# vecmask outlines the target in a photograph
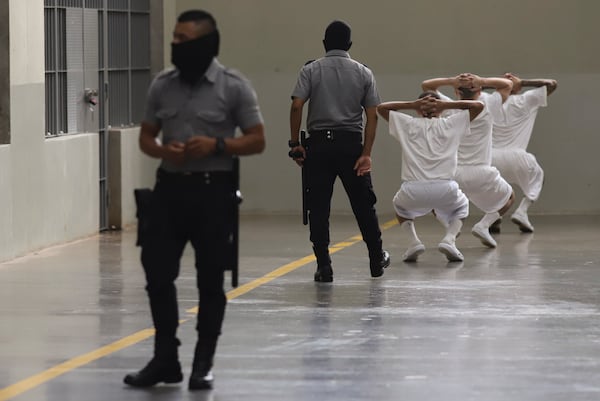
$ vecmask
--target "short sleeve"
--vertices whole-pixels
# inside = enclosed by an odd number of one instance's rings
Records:
[[[483,101],[489,113],[491,114],[494,121],[498,121],[502,119],[502,106],[503,102],[502,100],[502,96],[499,92],[495,91],[492,93],[482,93],[479,100]]]
[[[413,117],[401,112],[395,111],[389,111],[389,134],[397,140],[401,142],[401,135],[409,130],[409,125],[413,118]]]
[[[237,106],[234,112],[236,123],[242,130],[250,128],[263,123],[263,119],[258,102],[258,99],[255,91],[248,80],[244,80],[240,81]]]
[[[541,87],[529,90],[523,93],[524,100],[526,105],[531,109],[535,109],[541,107],[547,107],[547,89],[546,85]]]
[[[440,98],[440,100],[447,101],[454,101],[454,99],[453,99],[441,92],[442,91],[437,90],[436,92]],[[445,117],[456,113],[460,110],[456,109],[446,109],[448,110],[445,110],[440,114]]]
[[[451,98],[438,90],[436,92],[440,97],[441,100],[446,101],[453,101],[455,100]]]
[[[157,126],[161,126],[161,122],[157,115],[159,102],[158,101],[159,97],[158,95],[159,91],[158,84],[157,80],[154,80],[151,84],[147,92],[145,111],[144,118],[144,122]]]
[[[367,70],[366,84],[365,89],[365,96],[362,104],[364,108],[374,107],[381,103],[379,95],[377,90],[376,81],[371,71]]]
[[[300,71],[296,84],[291,96],[293,98],[299,98],[305,100],[309,99],[311,94],[311,75],[309,66],[304,66]]]
[[[461,136],[465,134],[470,128],[470,114],[468,110],[461,110],[453,114],[447,118],[448,125],[454,133],[458,134]]]

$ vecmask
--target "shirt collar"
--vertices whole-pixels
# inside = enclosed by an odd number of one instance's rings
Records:
[[[215,83],[221,70],[225,68],[215,57],[211,62],[203,77],[198,80],[193,86],[198,85],[203,82],[207,81],[213,84]],[[176,68],[178,76],[180,73]]]
[[[340,49],[332,49],[334,50],[330,50],[324,55],[327,57],[335,56],[340,57],[350,58],[350,56],[348,52]]]
[[[218,61],[216,57],[214,57],[209,67],[205,73],[205,74],[204,78],[208,81],[212,83],[216,81],[219,71],[223,69],[223,65]]]

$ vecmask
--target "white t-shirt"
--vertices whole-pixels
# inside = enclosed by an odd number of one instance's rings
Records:
[[[470,116],[468,110],[462,110],[457,113],[445,117],[433,118],[416,118],[400,112],[391,111],[389,115],[389,133],[401,143],[402,149],[402,165],[401,180],[406,181],[443,180],[453,179],[456,171],[457,161],[457,151],[461,139],[469,130]]]
[[[492,131],[494,119],[501,118],[502,114],[502,97],[500,93],[496,92],[491,93],[482,92],[478,100],[484,104],[484,108],[478,116],[470,122],[470,129],[461,140],[458,150],[458,165],[491,165],[492,157]],[[438,92],[443,100],[454,100],[439,92]],[[459,110],[452,109],[447,111],[453,114]]]
[[[493,135],[493,147],[497,149],[514,149],[514,148],[526,150],[531,136],[537,114],[539,107],[547,107],[547,89],[545,85],[516,95],[510,95],[503,105],[503,114],[494,120]]]

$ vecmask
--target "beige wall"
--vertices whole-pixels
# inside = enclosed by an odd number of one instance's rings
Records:
[[[546,170],[546,185],[540,201],[531,211],[539,213],[600,213],[600,192],[596,151],[600,147],[598,102],[596,94],[600,92],[600,54],[595,50],[600,28],[593,18],[600,14],[600,2],[593,0],[502,0],[469,0],[414,2],[371,1],[359,2],[340,0],[294,2],[270,0],[179,0],[163,2],[163,11],[166,24],[163,32],[165,64],[169,59],[169,37],[177,13],[188,8],[205,8],[217,16],[222,34],[221,62],[244,72],[253,82],[257,90],[266,122],[268,146],[264,155],[243,158],[242,190],[244,194],[243,212],[298,213],[300,206],[299,171],[287,158],[289,98],[299,68],[306,60],[322,56],[322,32],[327,23],[334,18],[346,19],[354,28],[353,57],[368,64],[376,74],[382,99],[411,98],[417,94],[419,81],[428,77],[470,71],[486,75],[511,70],[527,77],[553,77],[559,79],[559,89],[550,99],[550,106],[540,112],[530,147]],[[96,233],[98,229],[98,139],[95,133],[44,139],[44,63],[43,0],[9,0],[10,92],[2,94],[8,97],[10,106],[11,143],[0,146],[0,261],[40,248]],[[135,129],[119,138],[122,199],[121,220],[124,225],[133,222],[131,188],[149,184],[148,171],[154,170],[157,161],[144,158],[137,148]],[[398,145],[388,136],[386,123],[381,121],[374,153],[374,183],[379,200],[379,213],[392,214],[390,200],[398,185],[400,163]],[[339,184],[334,199],[333,212],[346,214],[350,209]]]
[[[344,19],[352,25],[354,37],[353,55],[366,63],[378,73],[406,74],[427,72],[441,73],[467,70],[475,65],[480,71],[515,70],[526,73],[551,72],[599,73],[600,69],[600,57],[593,51],[599,31],[597,17],[600,11],[600,3],[594,0],[457,0],[395,1],[307,0],[300,2],[265,0],[177,0],[178,12],[190,8],[204,8],[215,15],[221,28],[223,40],[223,58],[233,61],[242,69],[249,72],[280,71],[296,72],[301,62],[319,55],[322,50],[321,41],[325,26],[333,19]]]
[[[242,185],[245,197],[244,211],[294,212],[299,209],[299,173],[287,157],[289,98],[298,70],[306,60],[321,56],[323,51],[321,42],[325,26],[333,19],[345,19],[353,28],[352,56],[368,65],[375,73],[382,100],[414,98],[418,93],[420,80],[434,76],[454,75],[466,71],[489,75],[512,71],[525,77],[550,77],[559,79],[559,89],[551,96],[548,109],[540,111],[530,148],[546,171],[546,183],[540,201],[531,209],[531,213],[600,213],[600,186],[596,150],[600,148],[598,101],[595,95],[600,91],[600,52],[596,51],[600,28],[596,20],[600,12],[600,2],[593,0],[486,0],[390,1],[306,0],[299,2],[268,0],[177,0],[177,12],[192,8],[202,8],[212,12],[218,21],[222,39],[220,61],[240,70],[251,79],[258,93],[266,124],[268,143],[266,154],[244,159]],[[387,134],[387,124],[381,119],[374,154],[374,181],[381,213],[391,213],[391,198],[399,183],[399,146]],[[349,212],[348,202],[337,188],[333,208],[335,212]]]

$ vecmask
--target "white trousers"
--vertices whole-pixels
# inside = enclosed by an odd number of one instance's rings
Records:
[[[544,176],[543,170],[536,160],[535,156],[521,149],[493,149],[492,154],[492,165],[498,169],[502,177],[507,181],[518,185],[526,197],[532,201],[537,201],[543,186]]]
[[[395,211],[400,217],[411,220],[435,211],[436,215],[438,219],[447,223],[454,220],[468,218],[469,208],[469,201],[458,185],[456,181],[452,180],[436,180],[434,181],[408,181],[403,183],[393,199],[393,204]]]
[[[472,203],[481,210],[486,213],[491,213],[500,210],[508,201],[513,191],[510,185],[500,174],[496,167],[484,165],[459,165],[456,174],[455,179],[461,189]]]

